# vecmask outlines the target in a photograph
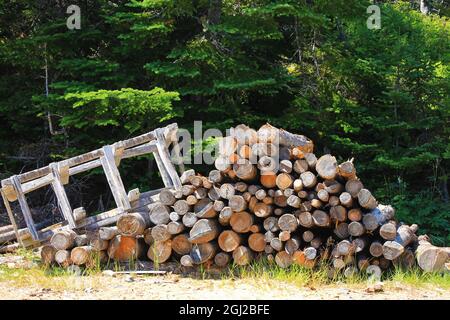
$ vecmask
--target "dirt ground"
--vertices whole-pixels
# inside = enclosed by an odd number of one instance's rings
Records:
[[[79,276],[75,275],[47,276],[43,274],[42,270],[20,257],[10,257],[0,258],[0,299],[38,300],[45,299],[99,299],[103,300],[112,299],[148,299],[152,300],[161,299],[190,299],[194,300],[237,299],[269,299],[324,300],[381,299],[439,299],[450,300],[450,290],[432,286],[420,287],[391,282],[375,286],[369,283],[321,285],[320,287],[304,286],[289,282],[270,279],[221,279],[204,279],[200,276],[184,276],[170,272],[163,275],[146,274],[140,275],[135,273],[127,274],[118,274],[111,271],[89,275]]]
[[[183,278],[176,275],[156,276],[132,276],[122,275],[114,277],[99,275],[100,276],[64,277],[64,286],[60,287],[36,285],[18,286],[8,282],[0,282],[0,299],[38,300],[43,299],[121,299],[186,299],[201,300],[224,299],[281,299],[318,300],[387,299],[441,299],[450,300],[450,291],[437,288],[432,289],[416,288],[402,285],[384,286],[381,292],[368,293],[366,286],[342,286],[336,285],[317,288],[307,287],[299,287],[285,282],[271,281],[258,282],[246,280],[210,280]]]

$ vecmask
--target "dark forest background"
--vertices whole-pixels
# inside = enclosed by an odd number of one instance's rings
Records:
[[[380,202],[393,204],[401,221],[419,223],[422,232],[432,234],[437,244],[450,244],[450,206],[449,202],[450,144],[450,6],[447,0],[409,1],[375,1],[381,9],[381,30],[369,30],[367,9],[374,1],[357,0],[150,0],[46,1],[5,0],[0,2],[0,178],[26,171],[142,133],[171,122],[192,130],[193,120],[203,120],[204,129],[215,127],[223,130],[241,122],[257,128],[266,122],[309,137],[315,141],[317,154],[332,153],[341,161],[354,157],[359,176]],[[67,188],[74,207],[82,204],[93,213],[114,206],[104,176],[95,170],[88,174],[73,178]],[[122,162],[121,168],[127,188],[152,188],[161,183],[151,157]],[[55,219],[55,200],[50,189],[33,194],[32,199],[35,214]],[[81,30],[68,30],[66,10],[71,3],[81,7]],[[1,207],[0,221],[7,222],[7,215]],[[199,172],[207,172],[208,167],[198,167]]]

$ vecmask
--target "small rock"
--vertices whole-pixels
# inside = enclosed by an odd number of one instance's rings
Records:
[[[135,280],[131,275],[127,275],[124,280],[126,281],[124,282],[134,282]]]
[[[115,276],[115,272],[111,270],[104,270],[102,273],[102,275],[110,277],[114,277]]]
[[[371,285],[365,289],[365,292],[369,293],[373,293],[382,292],[384,291],[383,287],[383,283],[379,282],[377,284]]]

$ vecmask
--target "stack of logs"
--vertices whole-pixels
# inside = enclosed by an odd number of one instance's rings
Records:
[[[257,131],[243,125],[233,128],[230,135],[222,139],[219,146],[219,155],[215,162],[216,170],[212,170],[207,177],[195,174],[191,169],[181,176],[183,185],[180,190],[165,189],[160,193],[159,202],[149,205],[147,211],[129,213],[120,217],[115,226],[103,228],[81,236],[70,230],[58,231],[41,250],[42,261],[47,264],[55,262],[62,266],[77,265],[90,265],[110,259],[121,261],[148,258],[156,264],[175,259],[187,267],[203,264],[224,267],[230,264],[245,265],[262,256],[284,268],[294,264],[309,268],[320,265],[328,267],[330,277],[339,272],[349,276],[359,271],[378,276],[393,265],[409,268],[416,264],[426,271],[440,271],[449,259],[450,249],[434,247],[427,236],[416,236],[417,225],[399,224],[394,218],[395,211],[391,206],[380,204],[357,177],[353,159],[339,164],[334,156],[327,154],[317,158],[313,151],[313,143],[306,137],[289,133],[266,124]]]

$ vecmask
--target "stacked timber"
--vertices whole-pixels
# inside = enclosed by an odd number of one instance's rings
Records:
[[[341,273],[348,277],[358,271],[379,277],[383,271],[395,266],[410,268],[417,263],[426,271],[442,270],[448,260],[448,249],[433,246],[428,238],[416,236],[418,226],[399,223],[395,218],[395,211],[392,206],[380,204],[358,177],[353,159],[340,163],[330,154],[315,156],[313,142],[305,136],[293,134],[266,124],[257,131],[242,124],[231,129],[229,135],[220,141],[214,170],[210,171],[207,177],[197,174],[192,170],[186,171],[181,178],[182,186],[179,190],[163,189],[159,195],[159,202],[148,205],[143,211],[125,213],[117,221],[115,226],[101,228],[85,239],[69,231],[57,232],[42,250],[42,261],[47,264],[55,262],[63,266],[92,264],[93,256],[120,261],[148,258],[156,264],[173,260],[186,267],[204,264],[224,267],[230,264],[246,265],[263,256],[284,269],[294,264],[309,268],[324,264],[328,267],[330,276]]]

